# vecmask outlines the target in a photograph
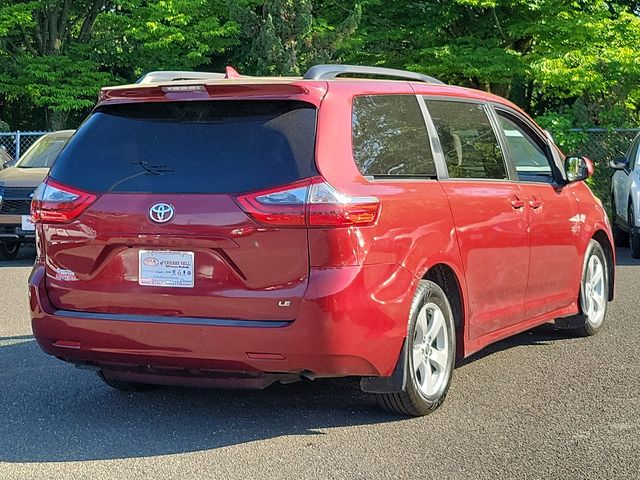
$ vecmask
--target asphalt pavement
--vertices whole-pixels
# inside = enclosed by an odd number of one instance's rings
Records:
[[[26,250],[16,262],[0,262],[0,479],[166,479],[285,478],[289,479],[360,478],[364,479],[409,478],[467,479],[494,478],[640,479],[640,261],[631,260],[628,249],[618,251],[617,291],[602,332],[592,338],[572,338],[548,324],[491,346],[465,362],[456,371],[446,403],[431,416],[415,419],[398,418],[379,411],[373,398],[360,392],[356,379],[327,380],[275,386],[257,392],[162,388],[135,394],[117,392],[102,384],[95,374],[75,368],[42,353],[31,336],[26,287],[33,251]]]

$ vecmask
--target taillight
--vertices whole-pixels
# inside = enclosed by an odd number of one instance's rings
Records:
[[[35,223],[68,223],[74,220],[90,206],[97,199],[96,195],[58,183],[50,178],[48,178],[36,189],[31,205],[31,216]]]
[[[356,197],[347,195],[339,191],[329,184],[321,177],[314,177],[281,187],[274,188],[237,197],[238,202],[245,212],[260,223],[271,226],[294,227],[328,227],[365,226],[375,223],[379,209],[379,200],[374,197]]]

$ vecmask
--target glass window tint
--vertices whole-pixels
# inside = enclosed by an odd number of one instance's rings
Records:
[[[484,106],[479,104],[440,100],[425,99],[429,111],[439,136],[449,173],[450,178],[497,179],[504,179],[508,177],[502,152]]]
[[[53,166],[51,176],[62,183],[95,192],[210,193],[241,193],[285,184],[317,174],[315,156],[316,108],[310,104],[290,101],[215,101],[123,104],[103,107],[91,116],[76,133]]]
[[[509,153],[515,164],[519,179],[527,181],[550,182],[553,180],[552,170],[548,159],[545,153],[543,146],[538,143],[526,129],[516,123],[501,113],[498,114],[500,125],[504,133]]]
[[[385,177],[436,177],[436,170],[430,146],[429,138],[421,111],[416,97],[412,95],[387,95],[383,96],[356,96],[353,101],[352,122],[353,148],[355,160],[360,171],[364,176]]]

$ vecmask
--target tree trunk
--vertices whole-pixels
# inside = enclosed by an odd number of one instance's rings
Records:
[[[47,129],[51,131],[61,130],[65,129],[67,120],[69,115],[68,112],[54,111],[49,109],[46,111]]]

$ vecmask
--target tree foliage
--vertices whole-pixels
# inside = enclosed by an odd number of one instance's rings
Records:
[[[190,69],[208,63],[212,54],[222,52],[232,39],[235,28],[232,24],[223,24],[218,14],[223,11],[223,3],[213,0],[169,0],[159,1],[137,0],[0,0],[0,97],[8,104],[26,104],[31,108],[44,113],[45,127],[55,129],[65,126],[70,113],[87,110],[94,104],[99,88],[105,85],[132,80],[143,71],[151,69],[172,68]]]
[[[468,0],[396,1],[391,4],[378,0],[371,0],[363,16],[362,26],[343,54],[349,61],[391,65],[432,74],[452,83],[478,88],[509,98],[550,126],[561,123],[565,126],[637,125],[640,120],[637,109],[640,91],[639,74],[640,31],[639,6],[638,2],[593,0],[571,1],[545,0]]]
[[[190,69],[219,70],[227,64],[236,65],[242,73],[300,75],[313,63],[344,62],[406,68],[438,76],[447,82],[483,89],[510,98],[549,128],[564,132],[576,126],[635,126],[639,125],[640,83],[640,2],[593,0],[343,0],[0,0],[0,116],[16,128],[56,128],[75,125],[93,104],[100,86],[133,81],[145,71],[161,69]]]
[[[334,58],[335,52],[348,36],[354,33],[360,20],[361,10],[358,3],[343,12],[336,24],[329,23],[326,18],[317,16],[312,0],[268,0],[264,1],[230,0],[229,4],[231,17],[237,22],[241,29],[239,48],[234,52],[238,63],[251,73],[262,75],[301,75],[303,69],[315,64],[328,62]]]

